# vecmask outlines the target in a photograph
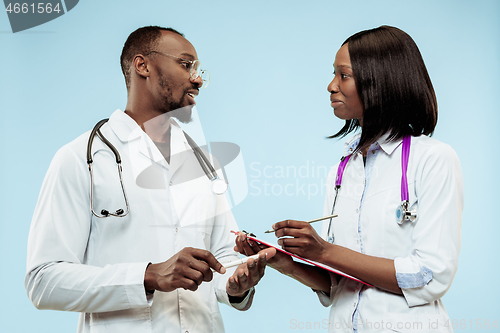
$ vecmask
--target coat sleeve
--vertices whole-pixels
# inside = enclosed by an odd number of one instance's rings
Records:
[[[58,151],[51,164],[44,180],[32,221],[28,242],[27,269],[25,285],[29,298],[38,309],[47,309],[86,312],[97,312],[112,311],[149,306],[143,283],[147,262],[135,263],[123,263],[98,267],[85,264],[86,252],[91,226],[91,215],[89,203],[89,175],[84,158],[79,156],[67,145]],[[79,150],[85,151],[82,144]]]
[[[409,256],[395,258],[396,278],[409,307],[430,303],[442,297],[450,287],[458,266],[458,258],[460,247],[460,232],[463,204],[463,183],[462,172],[458,158],[452,148],[444,144],[431,146],[418,163],[415,188],[418,200],[418,217],[416,221],[411,240],[412,248]]]

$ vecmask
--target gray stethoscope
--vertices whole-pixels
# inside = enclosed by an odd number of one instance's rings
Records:
[[[99,128],[110,119],[103,119],[96,124],[90,134],[87,146],[87,162],[90,174],[90,207],[93,215],[99,218],[103,218],[111,216],[120,217],[124,217],[129,213],[130,209],[122,178],[122,173],[121,158],[119,153],[115,147],[105,138]],[[97,214],[94,210],[93,203],[93,189],[94,185],[92,165],[93,167],[93,161],[91,151],[93,141],[96,135],[100,138],[113,153],[115,157],[118,170],[119,178],[126,206],[126,211],[119,209],[112,213],[105,209],[101,209],[101,214]],[[194,154],[207,177],[211,182],[211,189],[214,194],[221,195],[225,193],[228,188],[228,184],[225,180],[220,178],[211,163],[199,147],[189,135],[184,132],[186,138]]]
[[[407,181],[407,171],[409,159],[411,139],[411,136],[403,137],[401,167],[402,165],[401,194],[401,205],[396,210],[395,216],[398,225],[402,225],[404,221],[408,221],[412,222],[416,220],[417,216],[417,210],[409,210],[409,193]],[[342,156],[337,172],[335,184],[335,195],[331,214],[333,215],[339,190],[341,187],[342,177],[347,163],[352,155]],[[334,237],[330,235],[332,220],[331,218],[330,220],[327,233],[328,237],[328,242],[333,243],[334,241]]]

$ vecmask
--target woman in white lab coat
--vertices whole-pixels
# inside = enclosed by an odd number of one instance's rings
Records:
[[[273,225],[279,244],[287,251],[327,265],[366,282],[372,287],[322,269],[294,262],[288,255],[278,255],[268,263],[282,273],[290,276],[316,291],[322,304],[331,307],[329,322],[322,324],[332,332],[408,332],[412,331],[441,332],[452,331],[449,319],[441,300],[451,284],[457,268],[460,245],[460,229],[463,204],[463,180],[459,160],[451,147],[428,136],[433,133],[437,120],[437,103],[434,90],[418,47],[409,35],[394,27],[382,26],[377,28],[360,32],[348,38],[336,54],[334,65],[334,78],[328,86],[331,104],[337,117],[346,121],[344,127],[331,138],[339,138],[357,130],[361,132],[346,142],[343,162],[332,168],[328,176],[324,215],[338,214],[338,218],[323,222],[321,236],[306,222],[287,220]],[[249,255],[254,253],[245,235],[241,234],[236,243],[239,252]],[[402,180],[404,165],[403,141],[410,142],[406,181]],[[403,201],[407,201],[408,215],[414,210],[414,217],[400,220]]]

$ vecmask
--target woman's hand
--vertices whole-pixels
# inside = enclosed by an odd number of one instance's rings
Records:
[[[292,220],[286,220],[274,224],[273,227],[276,237],[278,237],[278,243],[284,250],[305,258],[323,263],[323,258],[325,257],[330,244],[320,237],[310,223]]]
[[[239,232],[236,241],[236,245],[234,250],[244,255],[249,256],[253,255],[257,253],[267,247],[248,238],[244,232]],[[292,258],[288,255],[278,251],[277,250],[275,255],[267,260],[267,265],[278,271],[283,274],[288,275],[292,274],[294,263]]]

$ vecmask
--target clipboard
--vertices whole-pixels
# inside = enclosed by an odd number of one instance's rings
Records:
[[[280,245],[270,243],[260,239],[247,233],[246,232],[246,237],[258,243],[262,244],[266,246],[275,248],[276,250],[291,256],[292,257],[309,264],[314,266],[319,267],[328,271],[350,279],[358,282],[370,287],[374,286],[370,284],[336,269],[321,263],[304,258],[292,253],[282,249]],[[230,231],[236,235],[239,233],[235,231]]]

